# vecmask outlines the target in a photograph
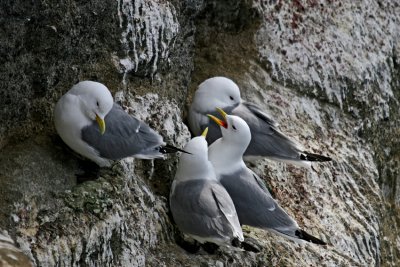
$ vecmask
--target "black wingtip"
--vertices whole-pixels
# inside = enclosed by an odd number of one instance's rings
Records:
[[[295,233],[298,238],[315,244],[322,245],[327,245],[327,243],[315,237],[300,229],[298,231],[297,229]]]
[[[188,152],[178,148],[168,144],[164,146],[161,146],[159,149],[160,153],[164,154],[168,154],[173,153],[180,152],[188,154],[192,154]]]
[[[311,153],[304,151],[303,151],[300,156],[300,159],[306,161],[312,161],[321,162],[332,161],[332,158],[325,156],[317,154]]]

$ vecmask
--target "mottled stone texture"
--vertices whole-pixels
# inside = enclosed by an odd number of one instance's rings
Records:
[[[212,266],[398,266],[400,262],[399,228],[400,110],[399,62],[400,8],[396,1],[262,1],[158,1],[154,0],[110,1],[0,1],[0,229],[6,230],[19,248],[38,266],[175,266],[179,265]],[[91,79],[105,83],[127,111],[144,120],[163,135],[166,141],[182,147],[190,136],[184,123],[186,108],[198,84],[206,78],[217,75],[229,76],[242,88],[242,97],[260,105],[280,123],[280,129],[295,139],[308,150],[329,155],[335,160],[331,163],[315,164],[309,170],[263,159],[249,164],[268,184],[278,201],[299,223],[304,229],[328,242],[330,246],[300,245],[276,235],[248,227],[244,228],[246,235],[256,238],[263,246],[262,253],[238,252],[219,252],[212,256],[202,251],[195,255],[188,254],[174,243],[178,232],[171,219],[167,200],[178,157],[171,154],[166,160],[150,161],[127,159],[101,170],[97,180],[77,184],[77,174],[83,173],[82,160],[62,143],[55,133],[52,120],[52,110],[57,99],[79,80]],[[8,238],[5,245],[0,244],[0,257],[15,249]]]
[[[0,266],[5,267],[11,267],[9,266],[18,267],[31,267],[33,266],[30,260],[20,249],[16,248],[13,241],[7,234],[1,233],[0,234]]]

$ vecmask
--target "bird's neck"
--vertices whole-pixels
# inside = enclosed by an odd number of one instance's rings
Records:
[[[222,138],[220,138],[212,144],[209,148],[209,159],[213,166],[217,176],[229,174],[234,172],[238,169],[243,167],[245,164],[243,160],[243,155],[246,149],[237,146],[233,146]]]
[[[180,181],[185,181],[198,179],[215,180],[216,180],[216,176],[211,163],[207,160],[197,160],[193,157],[194,160],[190,159],[191,160],[187,160],[181,159],[179,163],[178,168],[176,175],[176,177],[178,177]],[[190,156],[192,155],[187,155]]]
[[[56,108],[56,112],[59,117],[63,122],[66,127],[70,127],[80,129],[91,124],[93,121],[89,119],[83,107],[83,103],[79,96],[67,93],[67,94],[62,97],[62,101],[58,103]]]

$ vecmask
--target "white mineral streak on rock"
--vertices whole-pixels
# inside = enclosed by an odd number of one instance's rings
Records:
[[[258,32],[256,39],[259,51],[264,62],[270,65],[272,69],[272,78],[284,84],[292,84],[304,91],[327,98],[330,102],[335,103],[342,108],[348,97],[354,97],[356,101],[366,105],[370,105],[376,121],[388,117],[390,112],[388,102],[389,98],[394,100],[391,87],[392,75],[391,71],[393,64],[392,54],[400,34],[398,30],[399,14],[396,19],[387,15],[379,5],[396,5],[392,3],[379,3],[375,1],[339,1],[335,2],[295,1],[281,1],[276,4],[266,4],[256,3],[258,9],[264,16],[264,22]]]
[[[368,265],[379,265],[380,244],[379,239],[379,213],[383,206],[379,187],[377,183],[378,171],[372,156],[371,149],[363,140],[357,137],[355,129],[357,125],[343,114],[338,107],[327,104],[323,105],[314,99],[296,95],[289,89],[277,84],[270,90],[265,89],[264,81],[270,79],[263,69],[253,66],[251,74],[246,74],[246,80],[242,81],[245,99],[260,105],[280,123],[280,128],[286,133],[302,144],[309,151],[330,155],[333,159],[333,163],[314,164],[312,169],[303,169],[267,160],[259,160],[253,169],[264,176],[273,189],[279,202],[289,213],[295,217],[301,226],[315,235],[319,235],[333,246],[324,251],[314,246],[305,246],[306,253],[302,252],[302,257],[296,255],[290,259],[297,266],[318,265],[317,258],[307,255],[316,253],[324,258],[324,263],[328,266],[334,266],[339,263]],[[267,241],[267,246],[276,247],[276,235]],[[296,244],[288,242],[289,250],[295,250]]]
[[[163,244],[173,242],[173,232],[167,213],[168,209],[165,198],[154,192],[148,183],[148,171],[141,166],[136,168],[137,161],[131,158],[127,158],[114,165],[115,172],[110,171],[111,177],[106,176],[73,188],[65,192],[67,201],[72,208],[66,207],[62,210],[43,216],[37,213],[36,203],[32,201],[27,204],[21,203],[16,208],[20,213],[30,210],[30,217],[23,217],[19,222],[17,244],[32,257],[41,266],[98,266],[99,262],[103,266],[156,266],[158,257],[150,256]],[[121,101],[130,113],[147,122],[167,140],[179,147],[183,146],[190,138],[190,134],[179,115],[181,112],[175,102],[150,93],[142,97],[133,97],[118,91],[115,95],[115,101]],[[34,158],[39,162],[52,162],[52,155],[50,151],[51,142],[45,142],[40,148],[40,156]],[[76,169],[72,168],[63,172],[66,177],[74,176]],[[52,231],[52,224],[62,224],[62,230]],[[46,184],[54,175],[50,172],[48,178],[43,178]],[[70,221],[66,224],[60,214],[66,215]],[[167,164],[172,165],[171,161],[160,161],[156,164]],[[38,148],[33,147],[30,153],[35,154]],[[170,178],[171,173],[167,172],[163,178]],[[45,177],[46,172],[41,172],[41,176]],[[37,186],[42,186],[41,182],[37,182]],[[172,156],[172,160],[177,160]]]
[[[166,208],[159,196],[153,195],[142,180],[146,178],[132,172],[132,162],[126,159],[121,162],[121,169],[127,184],[120,194],[128,209],[120,204],[116,198],[111,210],[98,214],[103,214],[101,220],[95,219],[88,222],[86,217],[94,216],[88,212],[87,215],[77,219],[76,224],[66,225],[65,234],[59,232],[54,236],[39,236],[19,239],[19,243],[28,246],[38,242],[38,247],[31,248],[37,262],[42,266],[79,266],[83,263],[87,266],[98,266],[99,261],[104,266],[146,266],[148,251],[155,248],[159,242],[162,230],[167,225],[165,212]],[[77,227],[80,231],[75,231]]]
[[[169,219],[166,194],[160,194],[151,182],[162,177],[167,179],[160,189],[168,190],[168,183],[173,177],[177,158],[172,156],[165,161],[156,161],[149,167],[144,160],[125,159],[114,165],[111,170],[102,170],[100,179],[76,185],[75,176],[80,170],[77,158],[49,135],[52,129],[48,129],[35,138],[30,134],[26,141],[10,146],[0,161],[3,176],[0,180],[7,188],[6,204],[13,202],[9,229],[21,250],[39,266],[222,266],[375,266],[398,266],[400,239],[396,222],[397,211],[385,207],[377,184],[378,176],[375,151],[358,135],[363,128],[376,127],[376,121],[396,113],[388,105],[399,106],[393,95],[397,80],[400,49],[398,24],[400,13],[397,1],[254,1],[260,11],[262,23],[255,37],[258,46],[254,58],[243,57],[240,66],[232,76],[243,89],[243,97],[260,105],[278,121],[282,130],[294,138],[308,150],[329,155],[335,160],[331,163],[316,164],[309,170],[261,159],[253,169],[267,180],[277,200],[299,223],[302,228],[330,243],[327,248],[309,244],[299,245],[282,237],[261,230],[245,227],[246,234],[256,237],[263,246],[263,252],[257,254],[245,252],[211,255],[201,253],[194,255],[186,253],[176,245],[173,236],[176,230]],[[156,73],[158,64],[168,60],[168,54],[176,39],[187,44],[187,39],[181,37],[176,11],[190,34],[197,29],[214,32],[211,26],[194,23],[195,15],[181,6],[209,6],[210,1],[190,1],[175,9],[169,2],[160,0],[117,0],[108,19],[118,16],[114,31],[120,31],[121,50],[109,52],[116,67],[123,75],[123,90],[114,97],[128,107],[128,111],[144,120],[164,136],[166,141],[182,148],[189,138],[189,133],[181,118],[182,113],[174,101],[156,95],[145,89],[140,91],[149,93],[139,97],[126,93],[135,86],[141,86],[141,81],[127,85],[129,72],[154,76],[153,81],[164,81],[169,86],[184,88],[190,78],[170,80],[168,75]],[[395,162],[388,167],[394,183],[383,184],[383,198],[393,195],[393,209],[397,209],[400,202],[400,188],[397,177],[396,147],[391,141],[383,147],[386,158]],[[55,87],[31,101],[44,104],[43,114],[28,113],[36,124],[51,118],[49,105],[65,88]],[[27,74],[12,81],[9,91],[21,86],[20,92],[32,86],[32,77]],[[59,84],[69,84],[72,77],[84,78],[85,71],[79,72],[78,64],[87,64],[78,60]],[[86,12],[87,5],[80,5],[78,10],[71,6],[65,22],[81,20],[80,10]],[[216,56],[215,64],[219,64],[229,50],[211,48],[210,55]],[[31,56],[46,64],[40,53],[28,53],[29,57],[11,58],[24,65]],[[35,76],[58,76],[46,69],[35,71]],[[183,58],[193,60],[191,47],[184,49]],[[96,76],[107,78],[109,74],[100,68]],[[0,255],[14,260],[15,255],[7,251]],[[60,68],[71,62],[60,57]],[[170,95],[181,100],[182,90]],[[84,28],[73,26],[72,30],[79,32]],[[22,133],[36,129],[29,125]],[[20,51],[30,51],[31,43]],[[57,31],[70,44],[70,38]],[[171,74],[182,69],[172,67]],[[149,177],[154,171],[154,179],[149,182]],[[395,134],[382,139],[387,142]],[[10,97],[20,99],[20,93]],[[38,106],[27,106],[34,111]],[[19,28],[24,26],[17,24],[12,29]],[[202,39],[196,40],[202,48]],[[252,43],[243,42],[243,48]],[[25,109],[26,105],[22,103],[19,109]],[[164,88],[154,85],[158,91]],[[103,39],[92,39],[101,43]]]
[[[120,65],[120,71],[124,74],[123,83],[126,84],[126,74],[132,71],[137,73],[139,65],[151,65],[146,68],[151,76],[155,74],[159,61],[168,59],[169,50],[174,44],[175,37],[177,36],[180,27],[176,17],[176,12],[174,6],[168,2],[164,1],[128,0],[117,0],[118,4],[118,10],[119,26],[122,30],[122,34],[121,38],[122,48],[125,54],[119,61]]]

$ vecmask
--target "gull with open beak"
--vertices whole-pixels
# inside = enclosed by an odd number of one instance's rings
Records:
[[[307,241],[318,244],[325,245],[325,242],[311,235],[300,229],[296,221],[287,214],[272,197],[261,178],[260,178],[246,166],[242,158],[245,151],[250,142],[251,136],[250,129],[245,121],[239,117],[231,115],[227,115],[223,110],[218,108],[218,110],[224,119],[221,120],[212,115],[208,116],[221,127],[222,137],[214,142],[209,148],[209,158],[214,168],[217,178],[228,192],[234,203],[241,224],[272,231],[293,239],[298,242]]]
[[[254,104],[241,99],[239,87],[230,79],[223,77],[214,77],[203,81],[195,93],[189,112],[188,118],[190,129],[194,135],[198,135],[205,127],[209,127],[210,131],[207,140],[210,145],[221,136],[221,132],[219,128],[208,119],[207,114],[211,114],[217,116],[215,112],[215,108],[219,107],[224,109],[228,114],[235,115],[242,118],[248,125],[250,129],[252,137],[251,141],[244,154],[245,158],[266,157],[280,161],[289,162],[302,166],[309,166],[309,162],[316,161],[322,162],[331,160],[331,158],[313,153],[307,152],[302,149],[291,139],[278,129],[278,124],[258,106]]]
[[[170,199],[170,206],[174,220],[181,231],[186,235],[196,240],[201,243],[210,242],[218,245],[227,246],[231,246],[233,240],[237,239],[243,242],[243,235],[236,212],[234,204],[228,193],[225,189],[217,180],[212,166],[208,159],[207,144],[205,138],[207,134],[208,128],[206,128],[201,136],[193,138],[183,149],[190,153],[181,155],[177,171],[171,188]]]
[[[65,94],[60,98],[55,107],[54,114],[54,119],[56,130],[64,142],[76,152],[93,161],[101,167],[110,166],[112,160],[116,160],[128,157],[133,157],[147,159],[158,158],[162,158],[163,154],[173,152],[182,151],[172,146],[165,144],[161,136],[146,124],[125,112],[122,107],[115,103],[111,94],[107,87],[100,83],[91,81],[82,81],[75,85]]]

